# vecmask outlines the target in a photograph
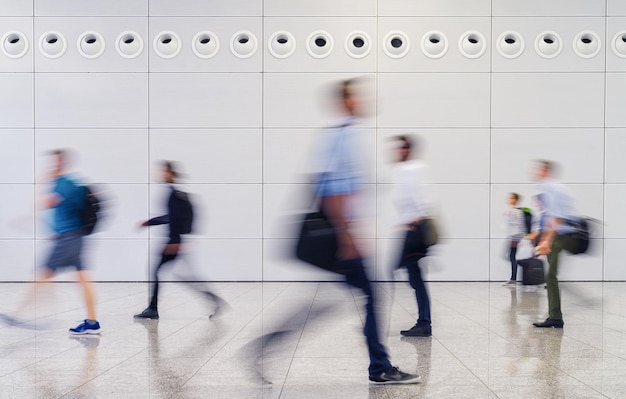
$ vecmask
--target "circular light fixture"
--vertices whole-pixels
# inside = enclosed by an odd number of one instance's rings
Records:
[[[549,59],[553,58],[559,55],[562,49],[562,41],[560,36],[555,32],[550,31],[546,31],[539,34],[535,41],[535,50],[541,57]]]
[[[98,57],[102,55],[105,49],[105,42],[102,36],[98,32],[88,31],[79,36],[77,43],[79,53],[86,58],[93,59]]]
[[[364,32],[355,31],[349,34],[347,39],[345,43],[345,49],[348,55],[353,58],[359,59],[363,58],[367,56],[371,50],[371,42],[369,36]]]
[[[28,51],[29,47],[29,43],[27,37],[23,33],[15,31],[5,33],[2,38],[2,49],[4,54],[11,58],[20,58],[25,55]]]
[[[155,38],[153,42],[153,47],[157,55],[165,59],[170,59],[178,55],[182,48],[181,41],[179,37],[175,32],[169,31],[163,31],[158,34]]]
[[[67,49],[67,41],[61,33],[53,31],[49,31],[41,35],[39,42],[39,47],[41,52],[47,57],[53,59],[61,57],[65,53]]]
[[[500,55],[504,57],[509,59],[513,59],[519,57],[523,52],[525,47],[523,38],[519,33],[512,31],[508,31],[503,33],[498,37],[497,44],[497,48]]]
[[[321,59],[326,57],[332,52],[334,44],[333,39],[331,35],[324,31],[315,31],[310,34],[307,39],[307,51],[312,57]]]
[[[443,57],[446,53],[448,49],[448,41],[445,35],[438,31],[430,31],[425,34],[422,38],[421,44],[423,53],[429,58],[436,59]]]
[[[408,37],[405,33],[398,31],[387,33],[384,42],[383,49],[386,55],[392,58],[396,59],[401,58],[407,55],[410,48],[410,45]]]
[[[132,31],[127,31],[120,33],[116,40],[116,49],[119,55],[125,58],[131,59],[136,57],[140,55],[143,51],[144,45],[143,40],[140,35],[136,32]]]
[[[281,31],[273,33],[270,38],[268,42],[268,48],[271,54],[275,57],[281,59],[287,58],[293,54],[296,48],[296,43],[295,39],[292,34],[286,31]]]
[[[459,49],[462,54],[466,57],[472,59],[478,58],[482,56],[485,52],[487,47],[485,38],[481,33],[474,31],[470,31],[463,33],[459,40]]]
[[[207,31],[202,31],[197,33],[194,37],[192,41],[192,49],[195,54],[200,58],[207,59],[211,58],[217,54],[220,48],[220,43],[218,37],[213,32]]]

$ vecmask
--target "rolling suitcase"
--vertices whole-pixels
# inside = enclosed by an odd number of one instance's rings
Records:
[[[517,264],[523,268],[522,278],[523,276],[523,285],[539,285],[545,283],[545,278],[544,265],[542,260],[537,258],[528,258],[530,259],[517,260]]]

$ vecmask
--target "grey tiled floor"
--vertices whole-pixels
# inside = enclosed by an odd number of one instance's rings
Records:
[[[134,321],[131,315],[143,309],[147,301],[147,283],[97,283],[99,318],[104,329],[100,337],[71,337],[66,330],[85,317],[79,287],[71,283],[55,283],[37,294],[36,302],[21,315],[33,329],[0,325],[0,398],[428,398],[626,398],[626,283],[562,283],[563,310],[566,324],[564,330],[532,328],[531,322],[545,318],[547,309],[545,289],[504,288],[498,283],[430,283],[433,314],[433,338],[402,339],[398,330],[410,327],[417,313],[413,295],[407,284],[378,283],[380,324],[394,365],[422,376],[422,384],[410,386],[370,386],[367,380],[367,353],[361,333],[363,313],[359,294],[334,283],[214,283],[210,285],[231,304],[231,310],[218,320],[208,319],[209,307],[202,297],[181,283],[167,283],[162,290],[159,321]],[[263,385],[254,372],[259,349],[250,341],[285,326],[291,333],[281,335],[275,347],[263,353],[260,364],[265,378],[273,383]],[[0,284],[0,312],[10,312],[28,291],[28,284]]]

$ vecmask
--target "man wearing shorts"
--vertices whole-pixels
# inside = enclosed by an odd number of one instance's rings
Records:
[[[82,187],[78,186],[67,172],[68,156],[66,150],[55,150],[50,154],[53,158],[51,177],[53,187],[51,192],[44,197],[44,207],[53,209],[54,246],[37,282],[44,282],[49,280],[62,270],[68,268],[75,268],[77,276],[82,288],[87,310],[87,318],[79,325],[69,330],[72,334],[99,334],[101,329],[96,317],[94,292],[93,285],[89,279],[82,260],[83,228],[80,213],[81,208],[85,205],[85,195]]]

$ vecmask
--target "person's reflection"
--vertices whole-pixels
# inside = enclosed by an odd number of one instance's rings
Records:
[[[417,362],[415,370],[408,371],[421,376],[421,383],[418,385],[424,387],[428,386],[429,377],[431,373],[432,353],[433,336],[429,337],[401,337],[399,340],[411,346],[415,349]],[[408,386],[396,385],[384,387],[386,394],[390,397],[405,397]],[[373,399],[382,397],[387,395],[381,395],[380,386],[373,385],[369,387],[369,398]],[[410,389],[413,391],[417,388],[413,385]],[[415,397],[422,397],[416,394]],[[404,354],[409,354],[405,350]]]
[[[528,345],[536,348],[536,355],[538,359],[537,366],[533,373],[533,379],[537,387],[543,392],[543,397],[549,398],[564,397],[568,395],[564,392],[561,392],[561,388],[560,384],[562,371],[560,370],[561,354],[561,347],[563,336],[563,329],[552,329],[534,339],[529,340]]]
[[[417,362],[415,373],[421,375],[421,384],[427,384],[431,370],[431,361],[432,345],[433,337],[422,338],[406,337],[400,337],[401,341],[411,345],[415,348],[416,352]],[[419,368],[419,374],[417,372]]]
[[[268,367],[281,351],[288,350],[290,343],[297,334],[301,334],[306,324],[310,325],[319,321],[330,317],[334,312],[335,306],[331,303],[323,303],[314,305],[303,303],[294,303],[291,312],[287,312],[277,322],[263,328],[270,331],[244,345],[240,350],[241,358],[245,359],[246,363],[243,368],[250,381],[255,384],[259,384],[264,388],[273,388],[273,383],[267,374]],[[304,319],[303,314],[308,314]]]
[[[100,343],[100,335],[83,335],[81,336],[70,336],[70,339],[81,344],[85,350],[85,354],[82,368],[83,372],[81,378],[81,385],[93,379],[97,373],[98,367],[98,356],[97,349]]]
[[[74,386],[81,387],[81,394],[84,397],[97,397],[96,392],[93,391],[93,387],[86,383],[96,377],[99,367],[98,361],[97,348],[100,343],[100,335],[74,335],[69,337],[73,341],[79,343],[84,349],[84,357],[80,369],[82,372],[77,377]],[[53,376],[48,375],[47,371],[44,371],[44,376],[40,375],[35,364],[35,381],[47,380],[47,383],[35,385],[37,391],[38,397],[58,397],[62,396],[57,383],[57,379]]]
[[[224,331],[224,327],[220,320],[205,320],[211,326],[200,326],[199,331],[203,332],[196,337],[198,338],[187,341],[184,346],[177,347],[173,354],[170,350],[164,352],[159,335],[159,320],[134,319],[135,323],[142,325],[147,331],[148,337],[150,390],[155,390],[149,394],[157,395],[162,394],[168,397],[185,398],[192,394],[186,391],[185,384],[193,373],[186,369],[180,369],[180,359],[200,358],[207,359],[211,356],[207,353],[212,350],[210,343],[218,342]]]

